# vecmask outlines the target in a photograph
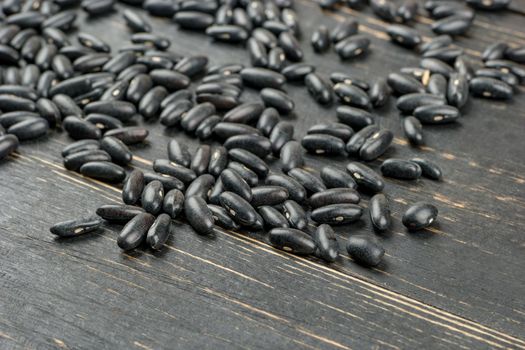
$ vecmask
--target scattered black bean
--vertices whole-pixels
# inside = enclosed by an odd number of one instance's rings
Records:
[[[269,233],[269,242],[275,247],[279,249],[297,254],[310,254],[314,253],[316,247],[315,243],[309,235],[299,230],[291,228],[273,228]]]
[[[348,240],[346,248],[351,258],[357,262],[366,266],[374,267],[380,264],[385,252],[384,248],[377,243],[377,241],[371,238],[364,235],[352,235]]]
[[[103,205],[96,210],[96,214],[103,219],[110,222],[115,223],[127,223],[137,215],[145,212],[143,208],[137,206],[131,205],[109,204],[107,205]]]
[[[51,233],[60,237],[73,237],[98,230],[101,226],[102,222],[99,218],[85,218],[81,219],[76,219],[63,222],[55,224],[49,229]]]
[[[425,228],[432,224],[436,220],[438,213],[438,209],[434,205],[422,202],[418,202],[413,205],[407,209],[402,218],[402,223],[410,230],[420,230]]]

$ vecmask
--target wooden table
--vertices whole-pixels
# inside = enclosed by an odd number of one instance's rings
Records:
[[[178,224],[170,243],[158,254],[145,249],[125,254],[116,245],[117,226],[75,239],[55,239],[47,229],[56,222],[92,214],[99,205],[120,201],[120,189],[63,169],[60,150],[71,141],[64,132],[54,131],[47,138],[23,144],[15,155],[0,163],[0,348],[129,349],[202,349],[247,348],[282,349],[334,349],[525,348],[525,101],[521,92],[510,103],[470,99],[460,123],[425,128],[428,146],[418,149],[409,146],[403,136],[393,98],[387,107],[377,111],[380,124],[395,131],[395,144],[382,158],[421,156],[439,163],[445,171],[443,183],[424,179],[412,182],[389,180],[385,191],[392,200],[394,223],[391,232],[379,238],[387,251],[383,264],[371,270],[352,263],[344,250],[338,262],[330,265],[317,259],[298,257],[270,247],[264,233],[218,231],[213,239],[198,236],[185,224]],[[359,12],[345,9],[323,14],[311,1],[298,0],[296,8],[303,25],[303,46],[307,58],[324,76],[339,70],[369,80],[418,63],[418,54],[389,43],[383,31],[386,25],[367,11]],[[310,33],[321,23],[331,26],[349,15],[361,22],[361,30],[372,38],[371,53],[365,58],[342,63],[333,52],[315,56],[309,44]],[[479,13],[467,37],[457,39],[470,56],[478,56],[487,45],[497,40],[525,45],[524,1],[514,1],[513,10],[495,14]],[[171,50],[181,54],[207,54],[213,63],[248,62],[246,51],[238,46],[213,43],[203,34],[179,31],[169,19],[151,19],[156,32],[169,36],[173,43]],[[157,121],[147,125],[151,132],[147,145],[134,147],[133,168],[150,169],[152,160],[166,157],[166,141],[175,136],[195,149],[198,142],[175,130],[166,130]],[[324,109],[313,102],[303,87],[287,85],[286,89],[296,102],[295,125],[298,139],[315,123],[335,120],[334,107]],[[80,14],[79,27],[119,47],[126,44],[130,34],[119,14],[89,20]],[[407,206],[417,201],[430,201],[440,209],[438,223],[428,230],[409,234],[399,221]],[[367,215],[360,222],[336,229],[342,249],[349,234],[363,233],[373,235]],[[335,163],[342,168],[349,160],[314,157],[307,157],[310,168]],[[429,17],[419,17],[415,27],[430,38]],[[249,100],[256,92],[247,90],[242,99]]]

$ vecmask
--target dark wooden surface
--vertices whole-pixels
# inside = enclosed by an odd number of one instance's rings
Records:
[[[383,265],[369,270],[353,263],[345,253],[332,266],[314,258],[297,257],[271,248],[263,234],[219,231],[214,239],[199,237],[186,224],[179,224],[165,249],[159,253],[143,250],[123,254],[114,243],[119,227],[110,227],[99,233],[68,240],[55,239],[47,230],[53,223],[91,214],[100,204],[120,202],[120,189],[66,171],[61,164],[60,149],[70,141],[64,133],[54,132],[44,139],[24,144],[15,155],[0,163],[0,348],[127,349],[222,349],[226,348],[303,349],[441,349],[525,348],[525,101],[522,91],[509,103],[471,99],[459,124],[426,128],[427,146],[419,150],[407,145],[400,129],[400,118],[392,103],[377,112],[381,124],[395,130],[395,146],[382,158],[422,156],[438,162],[444,168],[444,182],[422,180],[415,182],[388,181],[386,191],[392,200],[394,224],[390,233],[380,238],[387,252]],[[303,47],[308,58],[323,76],[339,69],[370,81],[406,65],[417,65],[418,55],[388,43],[381,31],[387,25],[368,13],[341,9],[324,15],[311,1],[299,0],[296,7],[303,25]],[[331,26],[348,15],[360,20],[362,31],[372,37],[372,52],[366,58],[342,63],[333,52],[314,56],[308,43],[311,32],[321,23]],[[486,45],[496,40],[525,45],[523,2],[514,1],[512,13],[479,14],[467,37],[460,38],[457,43],[477,57]],[[168,19],[151,19],[156,31],[172,38],[172,51],[184,54],[207,54],[214,63],[247,62],[247,55],[241,47],[212,43],[202,34],[179,31]],[[151,137],[146,145],[134,148],[133,168],[149,169],[153,159],[166,157],[165,144],[172,136],[186,141],[193,150],[199,144],[177,131],[167,131],[157,123],[150,123]],[[303,88],[289,85],[285,87],[296,102],[295,125],[298,138],[314,123],[335,120],[334,108],[323,108],[313,103]],[[399,219],[409,204],[421,200],[433,202],[440,210],[438,223],[429,230],[414,234],[406,232]],[[81,15],[79,26],[120,48],[130,35],[119,15],[88,21]],[[341,248],[349,235],[360,233],[372,234],[367,215],[360,222],[336,229]],[[429,38],[428,17],[419,17],[416,27]],[[311,168],[335,162],[324,158],[307,157]],[[248,90],[243,96],[246,101],[256,95]],[[349,160],[341,158],[336,163],[342,168]]]

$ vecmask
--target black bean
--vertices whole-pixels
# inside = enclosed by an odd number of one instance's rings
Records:
[[[444,2],[444,3],[440,5],[435,7],[431,12],[431,16],[436,19],[440,19],[448,17],[455,15],[460,15],[464,17],[472,19],[475,13],[471,10],[462,6],[458,6],[458,4]]]
[[[9,43],[20,31],[20,27],[16,25],[4,25],[0,30],[0,45],[5,45]],[[3,10],[5,14],[7,7],[4,3],[4,7]],[[16,3],[16,0],[15,2],[12,3]]]
[[[96,214],[103,219],[110,222],[119,223],[124,223],[128,222],[136,216],[145,212],[143,208],[132,205],[110,204],[108,205],[103,205],[96,210]]]
[[[282,171],[287,172],[292,169],[304,166],[305,164],[303,156],[303,149],[300,143],[296,141],[289,141],[284,144],[280,151],[280,158],[282,165]]]
[[[372,267],[376,266],[380,264],[385,252],[384,248],[374,239],[363,235],[352,235],[348,240],[346,248],[351,258],[358,263],[363,265]]]
[[[383,194],[376,194],[370,199],[369,206],[369,211],[371,222],[373,226],[377,231],[382,232],[386,231],[391,225],[391,216],[389,203],[387,197]]]
[[[60,237],[73,237],[98,230],[101,226],[102,222],[99,218],[84,218],[80,219],[76,219],[58,223],[53,225],[50,229],[51,233]]]
[[[293,81],[304,82],[307,75],[315,71],[315,67],[311,65],[304,63],[297,63],[288,66],[282,69],[281,73],[285,76],[287,81]]]
[[[119,234],[117,239],[117,243],[120,248],[124,250],[131,250],[137,248],[145,239],[148,231],[153,224],[155,220],[154,216],[148,213],[141,213],[137,215],[127,223]]]
[[[294,129],[293,124],[288,122],[282,121],[275,126],[270,134],[269,139],[272,145],[272,151],[276,154],[278,154],[283,146],[289,141],[293,139]]]
[[[50,71],[45,71],[40,77],[38,82],[37,83],[36,89],[39,96],[47,98],[51,96],[49,92],[52,85],[52,84],[56,82],[56,75],[54,72]]]
[[[171,176],[148,172],[147,172],[145,173],[144,174],[144,179],[146,183],[153,182],[151,181],[157,180],[161,182],[164,188],[164,189],[168,191],[173,189],[184,190],[185,187],[183,182]]]
[[[262,89],[267,87],[271,88],[280,89],[285,81],[285,77],[281,74],[268,69],[257,67],[251,68],[245,68],[240,72],[243,82],[247,85],[257,89]]]
[[[430,70],[431,73],[438,73],[444,75],[447,79],[450,75],[450,74],[454,72],[454,70],[451,66],[444,62],[440,60],[433,58],[423,58],[420,62],[420,66],[423,68]]]
[[[367,126],[371,125],[375,123],[375,117],[370,113],[362,109],[348,106],[339,106],[336,110],[337,117],[340,122],[350,126],[351,127],[357,129],[361,129]]]
[[[159,213],[162,208],[163,201],[164,197],[164,188],[161,182],[157,180],[155,180],[148,183],[144,188],[142,193],[141,198],[142,207],[148,212],[155,215],[155,214]]]
[[[260,28],[255,28],[251,34],[251,36],[257,40],[264,45],[268,49],[276,47],[278,43],[277,44],[277,39],[274,34],[266,29],[259,27]]]
[[[202,73],[206,69],[208,62],[208,58],[205,56],[187,56],[182,59],[175,65],[174,70],[175,70],[191,78],[192,77]]]
[[[74,60],[73,65],[74,70],[83,73],[95,72],[102,69],[103,66],[109,61],[111,57],[107,54],[103,53],[92,53],[94,54],[89,54],[78,58]]]
[[[231,169],[226,169],[221,173],[220,177],[225,191],[229,191],[235,193],[243,198],[249,202],[252,200],[252,191],[249,184],[235,171]]]
[[[11,84],[13,85],[20,84],[21,79],[20,74],[20,69],[16,67],[12,66],[6,68],[3,75],[3,79],[5,84]]]
[[[399,73],[392,73],[388,75],[388,81],[387,79],[388,84],[397,94],[402,95],[412,93],[425,93],[425,88],[421,82],[411,76],[407,74]]]
[[[162,111],[159,117],[161,124],[165,125],[166,127],[170,127],[178,125],[187,112],[193,107],[193,102],[186,100],[179,100],[173,102],[165,107]]]
[[[276,209],[270,206],[261,206],[257,209],[259,213],[263,219],[265,226],[270,229],[277,228],[288,228],[289,226],[287,219]]]
[[[286,56],[284,50],[279,47],[275,47],[270,50],[268,54],[268,63],[267,68],[268,68],[275,71],[280,71],[284,68],[286,60]]]
[[[211,157],[211,147],[208,145],[201,145],[196,151],[191,161],[190,168],[198,175],[202,175],[207,171]]]
[[[358,35],[349,37],[339,42],[335,45],[335,50],[339,57],[344,60],[353,58],[358,57],[367,53],[369,47],[371,42],[369,38],[363,35]]]
[[[242,90],[234,85],[229,84],[225,83],[205,83],[198,86],[195,91],[197,95],[204,94],[211,94],[226,95],[238,98],[242,92]]]
[[[344,142],[347,142],[354,133],[352,128],[346,124],[336,123],[320,123],[322,124],[317,124],[311,127],[307,130],[307,134],[315,134],[330,135],[336,137],[340,139]]]
[[[108,136],[101,139],[100,148],[107,152],[111,157],[112,161],[118,164],[125,165],[131,162],[133,156],[131,152],[127,146],[120,140],[114,137]]]
[[[374,13],[375,14],[382,19],[388,22],[390,22],[394,21],[396,14],[396,8],[394,3],[386,1],[378,0],[371,0],[370,3],[371,8]]]
[[[32,100],[34,101],[38,99],[37,93],[35,91],[33,87],[16,85],[12,85],[4,84],[5,85],[0,85],[0,95],[11,95],[27,99]]]
[[[301,48],[299,43],[292,33],[287,31],[280,33],[278,40],[279,45],[285,53],[287,59],[294,62],[301,61],[303,57],[303,52]]]
[[[388,100],[390,96],[390,90],[388,85],[385,79],[379,78],[374,81],[371,86],[369,92],[370,101],[375,108],[378,108],[384,106]]]
[[[411,28],[403,25],[391,25],[385,30],[390,37],[392,41],[404,47],[410,48],[414,48],[422,42],[422,38],[418,32]]]
[[[259,102],[246,102],[227,112],[223,117],[223,121],[229,123],[236,123],[249,124],[257,121],[264,109],[264,105]]]
[[[62,116],[71,116],[82,117],[83,113],[81,109],[77,106],[74,100],[70,97],[66,95],[62,94],[58,94],[53,96],[52,100],[60,111]]]
[[[485,62],[485,68],[494,68],[499,70],[505,73],[511,73],[517,76],[520,81],[523,82],[525,81],[525,69],[511,61],[505,60],[491,60]]]
[[[409,114],[413,113],[415,109],[421,106],[430,106],[428,105],[440,106],[445,104],[445,99],[439,96],[428,94],[413,93],[401,96],[397,101],[396,107],[404,113]]]
[[[140,198],[144,187],[144,175],[141,170],[135,169],[128,175],[124,183],[122,190],[122,198],[124,203],[131,205],[136,204]]]
[[[483,77],[477,77],[472,79],[469,83],[469,89],[474,95],[486,98],[495,99],[499,99],[503,100],[512,98],[513,94],[512,86],[511,86],[504,82],[493,78]]]
[[[37,109],[41,117],[45,119],[48,122],[49,126],[53,127],[59,123],[61,118],[60,112],[56,106],[53,102],[45,98],[40,98],[36,104]]]
[[[125,99],[127,90],[129,86],[129,81],[121,80],[123,81],[118,81],[106,89],[100,98],[100,100],[109,100],[113,101],[118,100],[123,100]]]
[[[18,138],[14,135],[0,135],[0,161],[9,155],[13,152],[18,148],[19,142]]]
[[[161,36],[157,34],[149,33],[136,33],[131,36],[131,42],[138,44],[150,44],[154,45],[157,49],[164,50],[168,49],[171,43],[167,37]]]
[[[199,125],[195,131],[195,135],[200,139],[202,140],[210,138],[212,136],[214,129],[217,124],[221,122],[222,118],[217,115],[212,115],[206,119]]]
[[[268,53],[266,48],[262,42],[260,42],[255,38],[251,37],[246,44],[246,48],[250,56],[252,66],[257,67],[268,67]]]
[[[297,254],[312,254],[315,250],[316,246],[315,243],[309,235],[299,230],[291,228],[273,228],[269,233],[269,240],[272,245],[277,248],[285,251],[290,252]]]
[[[353,180],[352,176],[345,171],[332,166],[326,166],[321,169],[320,175],[323,182],[327,188],[346,188],[355,189],[357,186],[356,182]]]
[[[321,25],[314,31],[311,37],[311,44],[315,51],[321,53],[319,52],[324,52],[329,48],[331,43],[330,40],[330,35],[327,27],[323,25]]]
[[[103,15],[112,11],[115,1],[113,0],[98,0],[94,1],[86,0],[81,2],[82,9],[86,12],[91,16]]]
[[[132,31],[137,32],[150,32],[151,30],[151,25],[142,18],[137,12],[127,9],[125,9],[122,13],[125,21],[127,25]]]
[[[228,151],[229,158],[240,163],[244,165],[248,168],[253,171],[260,177],[265,177],[268,173],[269,169],[266,163],[262,159],[258,157],[254,154],[246,150],[238,148],[235,148]]]
[[[389,177],[406,180],[415,180],[421,177],[422,171],[418,164],[410,161],[399,159],[392,158],[386,160],[382,163],[380,168],[383,175]]]
[[[78,42],[82,45],[98,52],[102,52],[106,53],[110,52],[111,49],[109,45],[105,42],[99,38],[91,34],[86,33],[84,32],[80,32],[77,36]]]
[[[226,209],[217,205],[209,204],[208,203],[208,207],[211,211],[216,224],[221,227],[225,229],[232,230],[236,230],[240,227],[239,226],[229,215]]]
[[[411,144],[416,145],[424,145],[424,138],[422,126],[421,122],[417,118],[410,116],[403,119],[402,124],[403,130],[407,138]]]
[[[119,80],[124,80],[129,81],[139,74],[143,74],[148,72],[148,68],[145,64],[136,63],[126,68],[119,73],[116,79]]]
[[[192,100],[193,96],[192,92],[186,89],[183,89],[172,93],[165,98],[161,103],[161,108],[165,108],[169,105],[175,102],[177,102],[181,100]]]
[[[337,240],[335,234],[333,230],[330,226],[326,224],[322,224],[315,230],[312,236],[317,248],[316,253],[318,255],[323,259],[328,262],[333,262],[337,259],[338,253],[338,245]]]
[[[469,84],[467,78],[463,75],[456,73],[450,75],[448,84],[447,93],[447,99],[449,104],[458,108],[461,108],[467,101],[469,93]]]
[[[100,148],[100,144],[98,140],[85,139],[87,140],[82,140],[74,142],[64,147],[61,153],[62,157],[65,157],[71,154],[82,151],[89,150],[97,150]]]
[[[0,45],[0,63],[8,65],[14,65],[18,64],[19,57],[19,53],[14,49],[6,45]]]
[[[41,118],[32,118],[27,120],[21,121],[11,126],[7,130],[7,132],[17,137],[20,141],[34,139],[46,135],[49,128],[49,124],[45,119]]]
[[[360,88],[356,86],[343,83],[338,83],[334,85],[333,89],[336,95],[338,96],[342,103],[350,105],[355,107],[368,109],[371,108],[370,98],[367,93]]]
[[[243,28],[239,26],[235,25],[230,25],[224,24],[226,25],[213,25],[209,26],[206,30],[206,34],[211,37],[215,40],[219,41],[232,42],[232,43],[245,41],[248,37],[248,32]]]
[[[102,114],[90,114],[86,116],[85,120],[93,124],[103,131],[103,132],[109,130],[123,127],[123,123],[118,119],[114,117]]]
[[[359,203],[360,199],[360,195],[355,189],[349,188],[332,188],[319,192],[315,193],[310,197],[309,202],[310,206],[315,209],[321,207],[333,204],[355,204]]]
[[[219,122],[214,128],[214,134],[221,139],[226,139],[230,137],[235,135],[248,134],[255,134],[257,135],[262,133],[259,130],[251,126],[239,123],[231,122]]]
[[[251,190],[252,196],[251,201],[251,205],[256,208],[264,205],[267,206],[272,206],[280,204],[287,200],[289,196],[288,192],[285,187],[277,186],[272,186],[269,185],[265,186],[261,186],[255,187]]]
[[[267,156],[271,153],[271,144],[269,140],[265,137],[259,135],[245,134],[243,135],[236,135],[229,138],[224,142],[224,146],[227,149],[239,148],[244,149],[256,155],[261,158],[265,158]]]
[[[295,179],[289,176],[281,174],[270,174],[265,181],[267,185],[279,186],[285,188],[288,192],[289,198],[299,203],[303,202],[306,198],[306,190],[301,183],[300,183]]]
[[[101,132],[99,128],[95,125],[87,121],[76,116],[67,116],[63,121],[62,125],[71,138],[76,140],[85,139],[99,139],[101,136]]]
[[[367,140],[369,138],[373,135],[380,130],[378,125],[370,125],[365,127],[353,135],[347,143],[346,146],[346,151],[351,155],[357,155],[364,144]]]
[[[280,120],[280,116],[276,109],[271,107],[263,110],[258,120],[257,124],[257,128],[261,131],[264,136],[269,136],[272,130],[279,121]]]
[[[219,198],[220,200],[221,206],[225,208],[233,219],[233,220],[242,225],[247,226],[253,226],[256,222],[258,218],[258,215],[254,208],[244,199],[240,196],[236,194],[231,192],[226,191],[221,193]]]
[[[147,232],[146,241],[151,247],[152,249],[157,250],[161,249],[168,239],[171,232],[171,219],[169,215],[163,213],[158,216]]]
[[[29,99],[12,95],[4,94],[0,94],[0,108],[3,112],[18,111],[23,111],[36,112],[36,106],[35,102]]]
[[[91,161],[82,165],[79,170],[82,175],[104,181],[109,182],[118,183],[122,182],[126,178],[126,174],[123,168],[113,163],[106,161]]]
[[[279,90],[271,88],[263,88],[260,93],[261,98],[266,106],[267,107],[272,107],[276,109],[283,114],[287,114],[291,113],[294,109],[295,105],[292,99],[285,93]]]
[[[380,192],[384,189],[385,184],[383,180],[380,175],[366,165],[356,162],[350,162],[347,166],[347,170],[352,176],[358,185],[358,186],[373,192]]]
[[[173,61],[171,58],[165,57],[162,55],[148,55],[146,50],[146,54],[137,58],[136,61],[138,64],[142,64],[146,66],[149,70],[160,69],[165,69],[169,70],[173,68]]]
[[[407,209],[402,218],[402,224],[410,230],[418,230],[423,229],[429,226],[436,220],[438,213],[438,209],[434,205],[423,202],[418,202]]]
[[[233,96],[216,94],[211,94],[208,93],[204,94],[198,94],[196,97],[196,103],[203,103],[208,102],[214,105],[217,110],[229,110],[235,107],[240,103],[239,99]],[[215,117],[219,118],[219,121],[223,119],[215,115]],[[210,118],[206,119],[207,120]]]
[[[208,172],[215,177],[219,176],[221,172],[225,169],[228,161],[228,157],[226,148],[222,146],[213,146],[211,151],[211,155],[210,160],[208,167]]]
[[[172,219],[175,219],[183,209],[185,198],[183,194],[180,190],[176,189],[172,189],[165,194],[163,201],[162,208],[163,212],[168,214]]]
[[[446,78],[441,74],[437,73],[433,74],[432,74],[428,82],[427,89],[429,93],[438,96],[442,98],[446,98],[447,94],[447,87],[448,83]]]
[[[187,188],[185,193],[185,197],[198,196],[206,200],[211,192],[215,184],[215,179],[212,175],[208,174],[202,174],[193,181]]]
[[[178,72],[166,69],[153,69],[149,74],[153,82],[157,85],[163,86],[170,91],[184,89],[189,86],[190,80],[187,76]]]
[[[484,10],[492,11],[497,10],[501,10],[507,8],[510,3],[510,0],[492,0],[488,1],[474,0],[466,0],[467,4],[477,9]]]
[[[104,151],[96,149],[83,149],[66,155],[63,161],[66,169],[74,171],[78,171],[81,166],[89,162],[98,161],[111,161],[111,157]]]
[[[36,11],[27,11],[25,12],[21,12],[9,15],[6,19],[6,23],[9,25],[16,25],[22,28],[36,28],[41,26],[46,18],[44,15]]]
[[[462,48],[454,47],[442,47],[426,51],[423,55],[424,58],[434,58],[450,63],[454,63],[455,59],[459,56],[463,54],[464,52]]]
[[[505,58],[506,58],[517,63],[525,63],[525,46],[520,46],[522,47],[518,47],[508,48],[505,52]]]
[[[0,117],[0,123],[4,128],[8,128],[15,124],[20,123],[18,122],[29,120],[40,119],[38,114],[33,112],[19,111],[12,111],[14,112],[3,113]]]
[[[185,29],[198,30],[204,30],[208,27],[214,23],[214,18],[212,15],[201,12],[195,11],[178,11],[173,18],[174,22],[178,24],[181,27]]]
[[[282,206],[283,213],[286,218],[292,227],[297,229],[302,230],[306,229],[308,225],[307,217],[305,212],[301,205],[296,202],[292,200],[286,200]]]
[[[51,65],[51,63],[54,57],[57,53],[58,51],[57,47],[53,44],[50,44],[44,43],[40,49],[35,57],[35,61],[34,59],[35,64],[39,67],[39,69],[43,71],[49,69]]]
[[[303,137],[301,144],[308,152],[316,154],[331,155],[346,155],[345,147],[345,143],[340,139],[334,136],[329,135],[317,134],[310,134]]]
[[[139,113],[146,119],[149,119],[155,117],[160,109],[160,103],[168,94],[167,90],[162,86],[156,86],[147,92],[142,98],[139,103],[138,108]]]
[[[459,35],[463,34],[468,30],[472,23],[472,18],[462,15],[453,15],[432,23],[431,28],[435,34],[440,34]]]
[[[289,31],[289,29],[285,24],[278,20],[267,20],[263,23],[262,27],[268,30],[273,33],[273,34],[278,35],[284,32]]]
[[[440,106],[430,105],[425,106],[420,106],[414,110],[414,116],[424,124],[443,124],[453,122],[457,120],[460,116],[459,110],[455,107],[446,105]]]
[[[257,186],[259,180],[257,174],[248,168],[244,165],[238,162],[229,162],[227,168],[231,169],[235,171],[252,187]]]
[[[38,81],[40,77],[40,68],[33,64],[29,64],[24,67],[20,70],[21,76],[21,84],[25,87],[35,88]]]
[[[232,6],[229,4],[223,4],[223,5],[219,7],[215,15],[214,23],[218,25],[226,25],[231,23],[233,19],[233,15]]]
[[[316,174],[301,168],[295,168],[288,171],[288,175],[293,178],[303,186],[309,193],[314,193],[326,190],[326,186],[324,184]]]
[[[447,34],[443,34],[432,38],[430,41],[422,43],[419,47],[419,51],[423,53],[436,49],[448,46],[452,43],[452,38],[451,36]]]
[[[327,224],[338,225],[350,223],[359,220],[362,215],[363,210],[359,205],[353,204],[343,203],[345,204],[333,204],[325,206],[320,207],[313,210],[311,214],[311,218],[315,221],[322,224]]]
[[[180,143],[175,139],[173,139],[168,142],[167,149],[168,157],[171,161],[181,165],[185,167],[189,167],[191,162],[191,155],[187,149],[186,145]]]
[[[346,19],[338,24],[330,33],[330,39],[335,43],[339,42],[350,36],[352,36],[358,33],[358,22],[353,19]]]
[[[221,177],[218,177],[213,187],[208,196],[208,202],[216,205],[220,205],[220,194],[224,192],[224,187],[220,178]]]
[[[117,138],[122,141],[126,145],[139,143],[145,140],[149,134],[148,130],[142,127],[125,127],[123,128],[113,129],[106,132],[104,136],[113,136]]]
[[[371,161],[376,159],[384,153],[388,148],[391,144],[393,140],[393,134],[390,130],[386,129],[381,129],[369,137],[360,148],[359,153],[360,158],[366,161]]]
[[[483,68],[485,69],[480,69],[476,70],[475,75],[477,77],[485,77],[492,78],[503,81],[504,82],[513,87],[515,87],[519,84],[519,80],[517,76],[512,73],[507,73],[500,71],[502,70],[487,68]]]
[[[428,178],[435,180],[441,180],[442,176],[442,171],[440,167],[436,164],[426,159],[420,158],[411,158],[410,161],[419,165],[421,169],[422,173],[422,175]]]

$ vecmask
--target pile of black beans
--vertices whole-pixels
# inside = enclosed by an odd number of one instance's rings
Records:
[[[97,216],[57,223],[50,232],[65,238],[93,231],[108,222],[124,225],[116,241],[123,250],[135,249],[145,243],[153,249],[162,249],[176,223],[187,222],[198,234],[213,235],[217,226],[227,230],[268,231],[268,242],[277,248],[296,254],[314,255],[330,263],[338,259],[339,245],[332,227],[359,221],[366,210],[361,204],[361,194],[372,195],[367,207],[374,230],[384,232],[391,228],[390,202],[383,192],[386,177],[408,180],[424,177],[439,181],[443,175],[437,165],[423,158],[384,160],[379,168],[383,176],[361,161],[377,160],[392,145],[393,131],[379,127],[370,109],[384,106],[392,92],[399,97],[397,107],[409,116],[402,121],[407,138],[415,144],[423,144],[422,123],[438,124],[456,120],[470,90],[484,97],[497,98],[501,95],[475,79],[497,79],[496,74],[488,78],[481,71],[472,76],[460,50],[434,51],[451,45],[445,35],[423,44],[409,27],[396,27],[388,31],[394,42],[429,53],[417,68],[407,68],[371,83],[334,71],[327,80],[302,60],[299,22],[291,0],[258,1],[128,0],[121,2],[142,7],[153,16],[170,16],[181,28],[202,31],[215,40],[245,44],[251,59],[251,68],[237,63],[210,66],[206,55],[181,56],[169,51],[170,39],[154,33],[145,16],[138,11],[126,9],[120,15],[131,31],[130,43],[111,54],[112,48],[101,39],[82,31],[73,37],[66,34],[74,27],[78,5],[92,17],[116,10],[115,0],[85,0],[22,1],[10,0],[1,5],[5,17],[0,27],[0,59],[2,84],[0,88],[0,124],[8,133],[0,138],[0,159],[14,151],[20,141],[42,137],[54,128],[63,128],[74,141],[62,150],[64,168],[98,180],[122,185],[122,204],[105,204],[96,210]],[[133,146],[147,140],[148,129],[136,125],[137,119],[158,120],[167,128],[175,128],[204,141],[193,153],[175,138],[166,145],[166,158],[153,160],[151,172],[131,168]],[[280,117],[294,112],[295,103],[282,89],[287,82],[303,83],[310,95],[321,105],[338,101],[337,121],[314,125],[298,141],[293,124]],[[359,35],[357,22],[348,19],[329,32],[325,27],[315,32],[312,44],[320,53],[334,43],[336,52],[345,59],[366,53],[368,39]],[[351,235],[345,248],[355,261],[368,266],[378,266],[385,252],[373,235]],[[413,204],[404,214],[401,222],[410,230],[424,229],[435,221],[439,212],[434,205],[421,202]],[[502,59],[523,60],[523,49],[505,47],[501,45],[488,49],[486,68],[516,74]],[[331,165],[315,170],[306,164],[305,152],[323,157],[348,156],[354,159],[343,168]],[[242,100],[245,87],[259,92],[259,99]],[[413,12],[411,7],[398,12]]]

